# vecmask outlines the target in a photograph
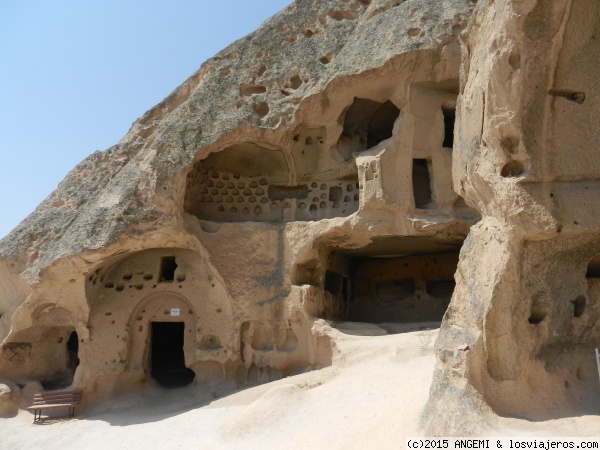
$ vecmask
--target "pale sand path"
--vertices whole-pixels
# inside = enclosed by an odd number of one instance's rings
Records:
[[[225,388],[215,392],[197,386],[170,391],[154,390],[129,398],[125,398],[84,411],[73,421],[49,421],[43,425],[32,425],[32,414],[23,411],[15,418],[0,421],[1,434],[0,449],[38,449],[193,449],[324,448],[333,449],[404,448],[405,436],[420,435],[419,416],[426,402],[434,365],[432,346],[438,330],[416,331],[393,335],[356,336],[363,332],[381,334],[381,330],[372,325],[360,326],[347,325],[344,333],[332,331],[340,352],[333,366],[248,389],[228,392]],[[497,418],[498,427],[490,435],[552,435],[557,436],[600,435],[600,417],[589,416],[534,423],[522,420]]]

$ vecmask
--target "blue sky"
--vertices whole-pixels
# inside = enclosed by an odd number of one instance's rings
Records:
[[[165,97],[197,69],[201,63],[235,40],[253,31],[265,20],[287,5],[292,0],[233,0],[217,2],[206,0],[0,0],[0,238],[7,234],[39,204],[77,163],[96,150],[104,150],[121,139],[135,120]]]

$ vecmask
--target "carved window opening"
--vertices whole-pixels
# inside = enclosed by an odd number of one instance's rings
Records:
[[[598,254],[592,258],[588,264],[586,272],[586,278],[591,279],[600,279],[600,254]]]
[[[67,349],[68,366],[70,370],[75,371],[78,366],[80,361],[78,356],[79,344],[79,339],[76,331],[72,331],[70,335],[66,345]]]
[[[449,109],[443,108],[442,110],[444,122],[444,133],[443,148],[453,148],[454,134],[455,119],[456,113],[455,109]]]
[[[573,316],[576,317],[580,317],[584,314],[586,307],[587,300],[585,296],[581,295],[579,295],[576,299],[572,300],[573,308]]]
[[[392,137],[394,124],[400,114],[400,110],[389,100],[383,103],[377,102],[369,99],[359,98],[355,98],[352,104],[343,114],[343,131],[338,144],[338,149],[348,157],[355,151],[361,151],[375,146],[381,142]]]
[[[417,208],[425,208],[432,202],[431,181],[429,167],[429,161],[425,159],[413,159],[412,175],[413,191],[415,206]]]
[[[175,272],[178,266],[176,262],[176,258],[173,256],[166,256],[161,258],[160,272],[159,277],[159,282],[170,282],[174,281],[175,276]]]

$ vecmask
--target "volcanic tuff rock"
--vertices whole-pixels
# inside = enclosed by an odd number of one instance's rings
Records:
[[[473,5],[471,1],[360,1],[303,1],[295,3],[264,23],[257,31],[220,52],[164,100],[135,123],[120,143],[103,152],[97,152],[78,165],[32,215],[1,241],[0,373],[22,384],[41,383],[46,390],[75,385],[99,396],[144,380],[159,379],[146,347],[154,323],[182,322],[187,332],[181,357],[181,376],[204,380],[264,381],[290,374],[306,365],[330,365],[333,345],[315,318],[361,318],[380,321],[390,311],[393,320],[401,320],[407,306],[393,304],[395,297],[426,296],[424,309],[413,314],[415,320],[441,318],[450,294],[458,247],[477,214],[459,201],[450,184],[450,150],[442,148],[447,121],[441,110],[453,112],[459,61],[458,33],[465,27]],[[358,284],[358,275],[369,277],[379,268],[378,256],[391,256],[395,268],[416,256],[414,281],[399,272],[376,278],[383,304],[368,307],[372,297],[367,284]],[[422,253],[446,252],[431,272]],[[414,168],[420,187],[414,197],[410,173]],[[401,183],[396,182],[393,166],[405,165]],[[359,304],[352,313],[347,305],[352,295]],[[419,294],[429,282],[437,292]]]
[[[10,387],[4,384],[0,383],[0,417],[4,418],[9,417],[16,415],[18,408],[12,391]]]
[[[599,347],[597,280],[600,276],[598,221],[590,212],[597,205],[596,100],[593,78],[600,7],[592,0],[471,1],[467,0],[299,0],[212,58],[162,102],[142,116],[117,145],[83,160],[39,207],[0,244],[0,376],[22,385],[22,404],[38,389],[81,388],[88,402],[152,384],[255,384],[330,365],[340,356],[331,330],[339,320],[376,323],[391,331],[394,323],[443,321],[436,347],[438,361],[423,424],[430,433],[473,433],[495,413],[538,418],[592,411],[599,399],[585,395],[594,379],[592,347]]]
[[[538,1],[481,2],[463,36],[461,91],[458,100],[453,176],[458,193],[482,213],[482,220],[472,228],[463,247],[456,277],[457,287],[441,328],[436,349],[438,360],[428,407],[428,430],[433,433],[463,432],[488,417],[491,411],[501,415],[538,420],[598,413],[600,398],[594,348],[600,347],[599,263],[599,164],[597,156],[600,135],[595,124],[600,113],[595,76],[599,60],[600,4],[594,1]],[[468,352],[456,351],[456,342],[466,342],[472,349]],[[442,413],[453,418],[443,423],[435,419]]]
[[[461,0],[439,2],[415,1],[305,1],[294,3],[264,23],[257,31],[234,43],[203,64],[201,68],[165,99],[135,122],[126,136],[116,145],[103,152],[96,152],[77,166],[42,204],[1,243],[0,258],[20,261],[19,270],[34,278],[44,269],[60,259],[115,243],[130,227],[140,233],[180,228],[182,185],[180,171],[185,172],[193,161],[215,150],[240,141],[257,141],[275,147],[289,144],[299,123],[309,127],[322,126],[329,117],[323,118],[313,115],[316,110],[329,109],[337,90],[347,90],[357,74],[374,79],[391,65],[398,65],[412,78],[410,65],[416,65],[415,52],[422,58],[432,58],[429,77],[441,77],[457,51],[456,35],[466,24],[473,2]]]

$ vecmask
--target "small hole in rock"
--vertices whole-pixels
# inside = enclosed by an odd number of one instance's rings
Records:
[[[509,64],[513,70],[516,70],[520,68],[520,56],[519,52],[515,49],[513,49],[510,54],[508,60]]]
[[[261,117],[265,117],[269,112],[270,110],[269,106],[267,102],[260,102],[260,103],[253,105],[253,109],[257,115]]]
[[[514,160],[504,165],[501,171],[501,177],[517,177],[522,176],[525,172],[525,168],[522,162]]]
[[[586,303],[586,297],[582,295],[580,295],[574,300],[572,300],[573,308],[573,316],[575,317],[579,317],[583,315],[585,311]]]

